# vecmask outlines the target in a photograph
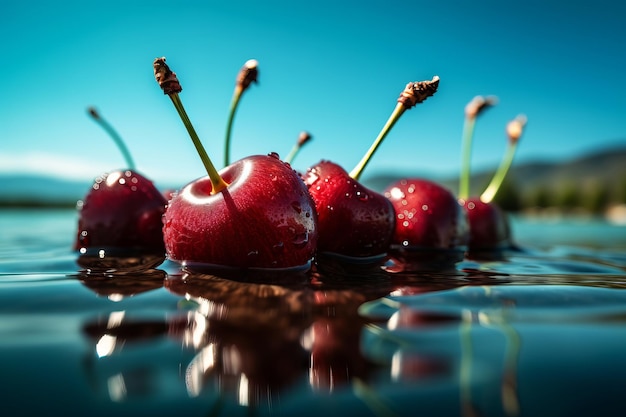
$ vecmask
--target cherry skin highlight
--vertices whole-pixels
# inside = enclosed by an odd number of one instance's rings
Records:
[[[221,170],[219,174],[229,186],[213,195],[210,177],[203,177],[186,185],[170,200],[164,219],[163,232],[168,258],[188,266],[200,265],[266,269],[303,268],[309,267],[318,241],[317,218],[314,204],[302,180],[290,166],[279,159],[275,153],[267,156],[256,155],[241,159]]]
[[[165,254],[162,230],[162,218],[167,202],[161,193],[149,179],[131,170],[114,171],[97,178],[91,189],[79,206],[78,232],[74,247],[82,253],[88,253],[105,249],[129,249],[145,252]]]
[[[330,161],[322,161],[308,169],[304,176],[304,181],[315,203],[319,222],[319,233],[318,252],[342,255],[348,257],[376,257],[385,255],[390,244],[395,224],[395,217],[392,205],[383,195],[367,188],[354,179],[340,166]]]
[[[391,251],[402,257],[416,255],[421,252],[432,253],[432,251],[448,254],[450,261],[457,261],[461,259],[466,249],[468,238],[468,226],[466,214],[455,197],[449,190],[434,182],[423,179],[403,179],[391,184],[385,189],[384,194],[391,202],[394,208],[396,217],[396,224],[392,240]]]

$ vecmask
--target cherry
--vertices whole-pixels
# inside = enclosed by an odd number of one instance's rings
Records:
[[[417,178],[408,178],[399,180],[391,184],[385,189],[384,194],[392,203],[395,211],[396,219],[396,224],[390,248],[390,255],[404,270],[416,268],[427,268],[440,263],[447,264],[461,260],[466,249],[468,234],[467,217],[452,192],[439,184],[425,179]]]
[[[79,205],[80,209],[78,227],[78,234],[74,247],[84,253],[91,250],[109,247],[116,248],[132,248],[150,251],[163,251],[162,216],[165,210],[166,201],[162,194],[155,188],[152,182],[140,174],[131,170],[122,170],[104,174],[96,179],[90,191]]]
[[[461,184],[468,184],[464,187],[460,187],[459,202],[467,213],[470,230],[470,236],[468,244],[468,257],[473,258],[489,256],[496,254],[501,251],[514,247],[509,220],[505,213],[493,200],[512,163],[518,142],[526,122],[525,115],[520,115],[507,124],[508,147],[503,159],[491,182],[480,197],[469,197],[469,165],[466,165],[462,171]],[[466,107],[466,125],[473,125],[475,119],[485,107],[491,104],[479,96],[471,101]],[[464,143],[465,153],[469,153],[468,149],[471,144],[472,133],[465,130]]]
[[[340,166],[332,162],[323,160],[308,169],[304,176],[304,180],[315,203],[319,222],[319,232],[318,251],[352,257],[367,257],[378,256],[386,253],[394,223],[393,209],[388,201],[380,194],[367,188],[354,179]]]
[[[276,154],[268,156],[251,156],[231,164],[220,172],[221,177],[230,185],[219,193],[212,193],[213,187],[208,177],[196,180],[184,187],[169,203],[165,218],[164,237],[169,259],[188,263],[204,263],[237,267],[276,268],[286,268],[305,265],[312,258],[316,240],[316,220],[314,206],[301,180],[288,165],[278,159]]]
[[[129,169],[113,171],[102,175],[96,179],[92,187],[85,197],[77,206],[79,210],[77,236],[73,247],[80,252],[79,264],[86,267],[120,270],[149,267],[153,266],[163,261],[165,254],[162,230],[162,216],[165,210],[166,200],[150,180],[135,171],[133,162],[130,154],[117,134],[103,118],[92,108],[88,113],[109,132],[126,158]]]
[[[409,83],[401,93],[394,111],[370,148],[350,174],[338,165],[324,159],[308,169],[303,178],[315,203],[319,224],[319,232],[318,253],[323,254],[338,255],[351,260],[378,260],[386,255],[395,225],[395,217],[393,207],[383,195],[367,188],[358,182],[361,173],[390,130],[404,112],[434,94],[438,88],[439,78],[435,76],[432,81]]]
[[[277,154],[251,156],[240,160],[217,172],[208,156],[188,118],[178,94],[182,89],[175,74],[169,69],[164,58],[157,58],[154,62],[155,78],[163,90],[171,99],[185,125],[207,171],[208,176],[193,181],[184,187],[170,200],[164,219],[163,233],[168,258],[189,267],[212,266],[240,268],[306,269],[310,266],[316,247],[318,236],[315,206],[302,180],[288,164],[280,160]]]
[[[470,238],[468,244],[468,253],[472,258],[480,252],[497,250],[509,248],[513,245],[512,241],[511,228],[505,212],[495,202],[484,202],[478,197],[471,197],[464,200],[459,200],[460,204],[466,210],[470,229]]]

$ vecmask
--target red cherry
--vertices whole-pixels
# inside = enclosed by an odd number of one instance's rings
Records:
[[[494,104],[494,99],[489,100],[477,95],[466,107],[466,119],[463,142],[464,166],[461,172],[459,202],[467,214],[470,230],[470,238],[468,244],[468,257],[501,257],[500,250],[512,247],[511,229],[505,214],[493,201],[512,163],[518,143],[527,121],[526,116],[521,114],[507,124],[506,131],[508,138],[508,145],[504,156],[493,178],[483,193],[478,197],[469,197],[469,181],[470,177],[469,162],[469,156],[473,133],[473,127],[477,117],[484,109]]]
[[[317,242],[317,217],[314,204],[302,180],[289,165],[279,160],[275,153],[268,156],[251,156],[238,161],[221,170],[219,174],[228,185],[223,191],[212,194],[213,186],[209,177],[203,177],[187,185],[169,202],[163,228],[165,244],[169,258],[188,265],[203,264],[247,268],[299,268],[308,266],[314,254]]]
[[[308,170],[304,177],[306,183],[315,202],[319,218],[320,232],[319,253],[337,254],[361,261],[372,259],[378,260],[386,255],[394,228],[394,210],[384,196],[366,188],[358,182],[361,174],[373,155],[389,132],[405,111],[424,101],[436,92],[439,84],[439,77],[435,76],[431,81],[413,82],[407,84],[397,100],[394,110],[381,131],[361,160],[349,174],[339,166],[329,161],[322,161]]]
[[[192,182],[186,186],[170,200],[164,220],[164,239],[168,257],[189,267],[221,267],[301,270],[309,267],[316,248],[318,236],[315,206],[300,176],[274,153],[267,156],[252,156],[239,160],[218,172],[207,154],[190,121],[179,97],[182,88],[175,73],[171,70],[163,57],[153,60],[155,78],[165,94],[169,96],[178,112],[207,171],[207,176]]]
[[[470,229],[470,236],[468,244],[468,250],[470,254],[482,251],[490,251],[509,248],[512,246],[512,242],[511,229],[505,213],[498,205],[493,202],[487,203],[483,202],[477,197],[473,197],[466,200],[459,200],[460,204],[466,210]]]
[[[322,161],[308,169],[304,177],[304,181],[314,201],[318,215],[319,233],[318,252],[336,254],[351,257],[379,257],[385,255],[389,246],[395,223],[395,218],[392,205],[383,195],[367,188],[354,179],[340,166],[330,161]]]
[[[444,256],[444,261],[457,261],[461,259],[466,249],[468,237],[468,225],[466,215],[455,197],[449,190],[434,182],[417,178],[400,180],[391,184],[385,189],[384,194],[392,203],[395,211],[396,219],[396,226],[392,240],[391,249],[395,256],[401,258],[420,257],[424,253],[426,260],[433,257],[432,250]]]
[[[149,179],[131,170],[114,171],[97,178],[91,189],[79,206],[78,232],[74,247],[83,254],[96,254],[102,250],[106,251],[115,249],[134,250],[141,252],[165,253],[162,231],[162,216],[165,211],[166,200]]]

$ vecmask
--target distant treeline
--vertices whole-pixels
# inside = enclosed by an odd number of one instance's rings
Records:
[[[523,188],[512,178],[505,181],[494,199],[505,210],[514,212],[532,209],[544,209],[553,208],[563,212],[582,211],[594,214],[600,214],[604,212],[610,207],[615,205],[626,204],[626,176],[620,180],[609,183],[597,181],[582,182],[566,181],[556,183],[536,184],[530,187]]]

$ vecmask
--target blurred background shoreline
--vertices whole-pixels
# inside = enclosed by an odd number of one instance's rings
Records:
[[[557,162],[545,160],[514,165],[495,199],[500,206],[508,212],[519,215],[549,219],[557,219],[563,217],[590,217],[603,218],[617,225],[626,225],[626,146],[615,146],[569,160]],[[78,200],[82,199],[91,186],[91,182],[74,180],[28,173],[0,173],[0,208],[74,208]],[[402,175],[396,172],[379,172],[364,176],[362,182],[371,189],[380,192],[390,183],[404,177],[421,177],[440,182],[455,193],[458,188],[458,178],[454,176],[434,176],[427,173],[409,172]],[[471,182],[473,195],[479,195],[489,182],[496,168],[473,173]],[[162,190],[181,188],[184,184],[156,184]]]

